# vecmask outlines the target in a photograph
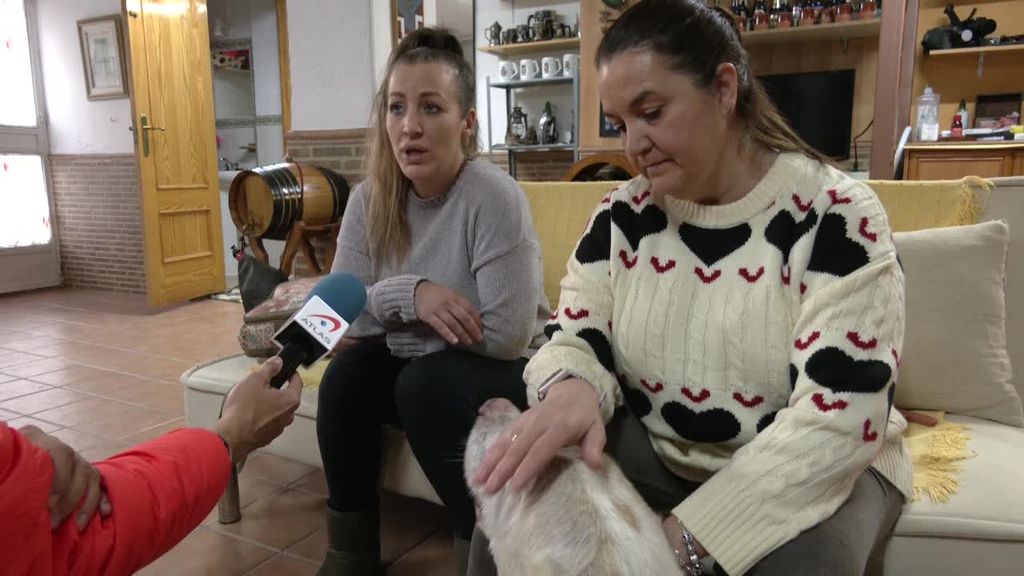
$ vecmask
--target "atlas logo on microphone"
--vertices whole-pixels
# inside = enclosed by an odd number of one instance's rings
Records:
[[[317,341],[325,349],[324,353],[333,349],[350,325],[349,323],[322,300],[319,296],[313,295],[306,304],[294,317],[294,322]]]
[[[342,328],[342,323],[337,318],[322,314],[313,314],[308,317],[301,320],[309,325],[319,324],[320,328],[325,330],[330,333],[336,332]]]

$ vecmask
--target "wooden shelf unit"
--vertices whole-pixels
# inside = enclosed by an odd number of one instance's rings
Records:
[[[771,44],[840,40],[841,41],[859,38],[878,37],[882,23],[878,17],[865,20],[784,28],[746,32],[741,35],[742,42],[746,47]]]
[[[1024,43],[1019,44],[984,46],[976,47],[939,50],[933,50],[928,53],[928,58],[964,55],[972,55],[1019,52],[1024,53]]]
[[[526,42],[502,45],[480,47],[478,51],[498,56],[504,59],[508,59],[519,56],[544,52],[573,51],[579,51],[580,45],[580,40],[577,36],[576,38],[561,38],[544,41],[540,41]]]

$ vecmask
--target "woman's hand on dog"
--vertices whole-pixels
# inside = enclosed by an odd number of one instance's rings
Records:
[[[582,459],[593,468],[600,468],[605,441],[605,426],[601,415],[597,393],[591,385],[579,378],[570,378],[553,385],[544,400],[520,415],[488,450],[473,480],[474,485],[483,485],[488,493],[498,492],[507,482],[512,490],[520,490],[542,471],[563,447],[582,445]]]

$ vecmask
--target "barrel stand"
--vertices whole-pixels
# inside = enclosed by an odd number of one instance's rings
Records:
[[[338,222],[321,225],[308,225],[300,220],[294,223],[288,235],[281,258],[280,271],[286,275],[291,276],[293,261],[299,249],[301,249],[315,275],[322,275],[325,270],[330,270],[336,250],[336,241],[340,226]],[[313,244],[311,243],[310,238],[324,235],[328,236],[328,244],[323,268],[318,262]]]

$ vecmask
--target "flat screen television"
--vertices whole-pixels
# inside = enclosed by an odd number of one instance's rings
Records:
[[[855,70],[849,69],[823,72],[758,76],[769,95],[783,115],[799,135],[811,146],[820,152],[837,160],[849,159],[854,90]]]

